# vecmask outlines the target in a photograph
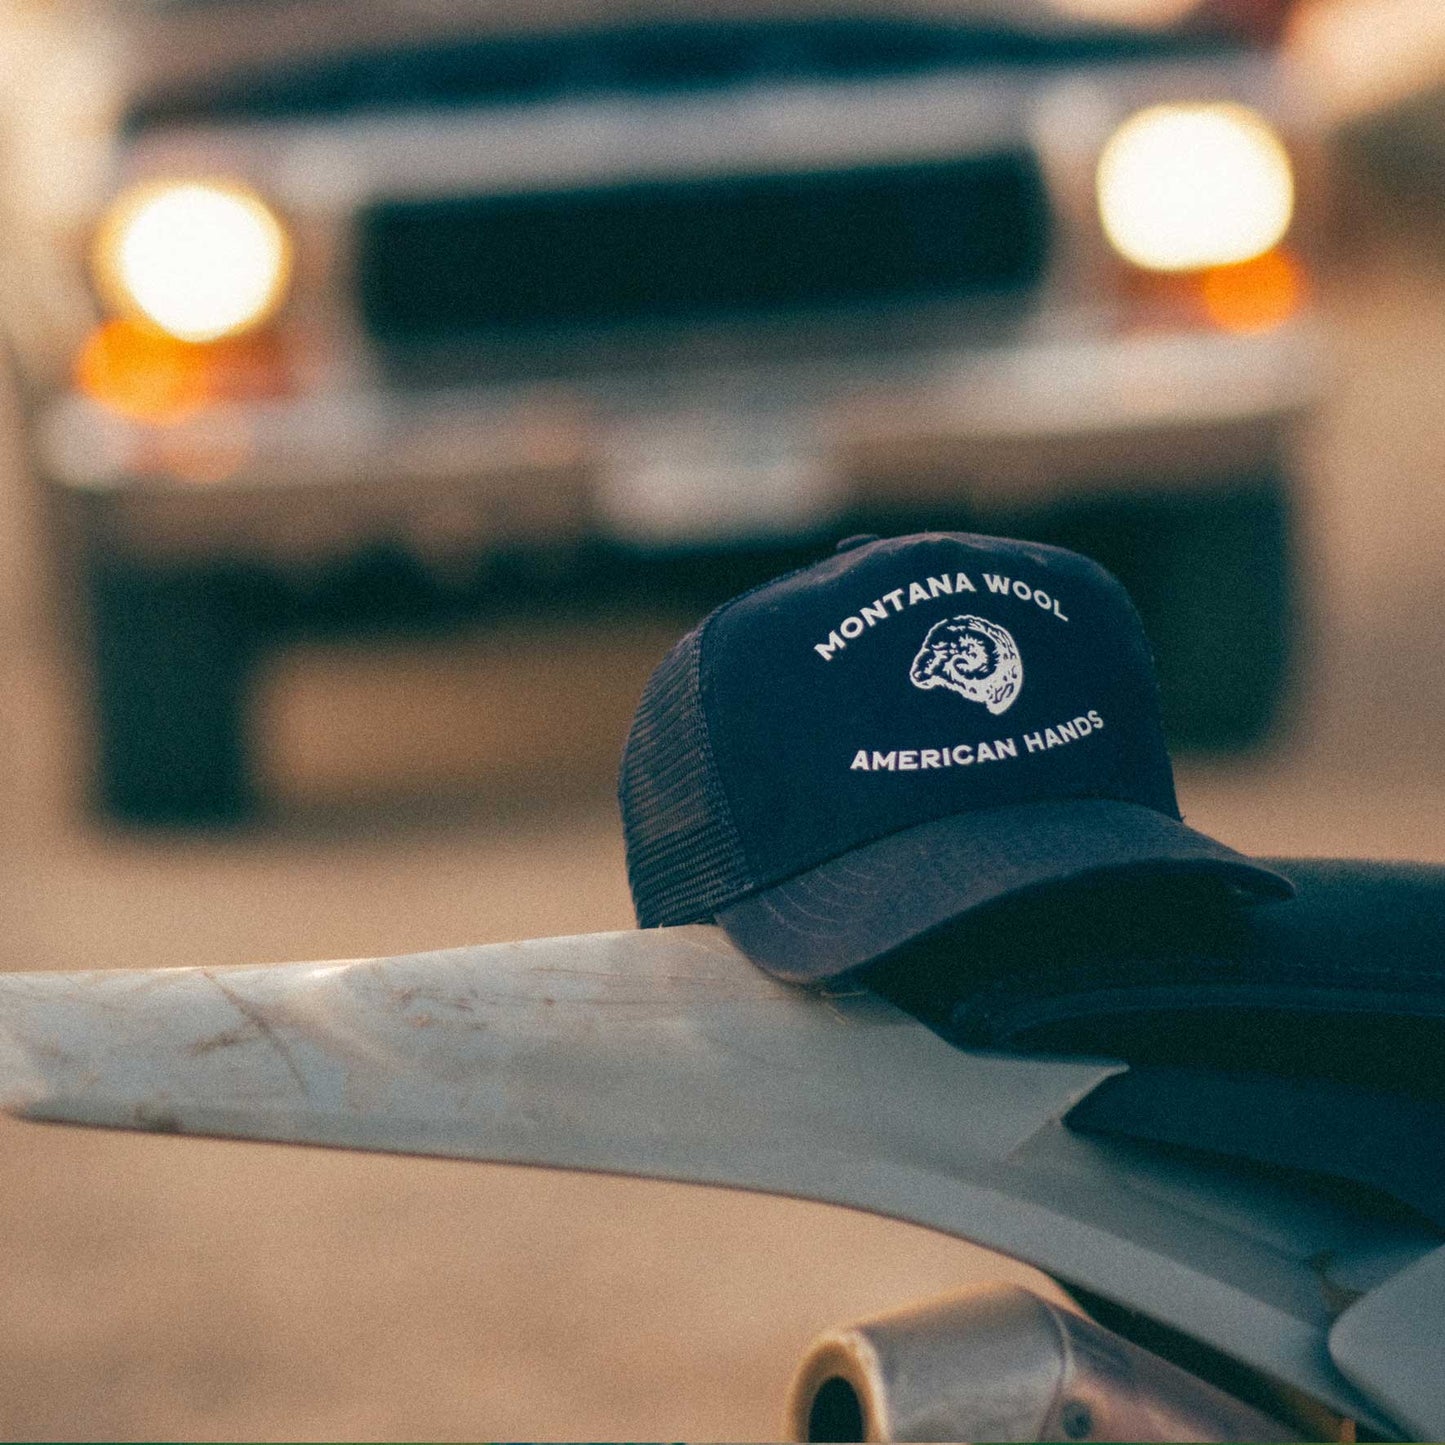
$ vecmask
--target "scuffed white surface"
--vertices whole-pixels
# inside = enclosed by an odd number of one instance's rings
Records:
[[[351,962],[231,968],[0,975],[0,1104],[31,1119],[553,1166],[735,1186],[851,1206],[937,1228],[1025,1260],[1188,1331],[1368,1421],[1378,1419],[1329,1363],[1324,1339],[1330,1322],[1317,1261],[1356,1252],[1384,1229],[1307,1199],[1074,1136],[1057,1123],[1070,1106],[1119,1066],[1099,1061],[992,1056],[958,1051],[885,1002],[865,993],[817,995],[778,984],[754,969],[714,927],[569,937]],[[1409,1258],[1429,1242],[1390,1238]]]

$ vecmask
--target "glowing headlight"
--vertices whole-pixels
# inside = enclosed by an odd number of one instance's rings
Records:
[[[1294,186],[1289,159],[1277,135],[1261,117],[1246,107],[1230,104],[1160,106],[1141,111],[1125,122],[1107,143],[1098,165],[1097,184],[1101,222],[1111,243],[1127,260],[1151,270],[1174,271],[1239,263],[1264,253],[1277,243],[1287,230],[1293,210]]]
[[[280,221],[258,196],[236,185],[213,182],[185,182],[142,187],[121,197],[102,228],[95,247],[98,279],[109,299],[123,311],[138,312],[177,338],[193,342],[205,342],[240,331],[261,321],[281,303],[290,276],[290,244]]]

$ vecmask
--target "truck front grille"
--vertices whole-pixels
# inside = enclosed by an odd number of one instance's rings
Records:
[[[1020,290],[1036,283],[1045,266],[1049,226],[1044,183],[1032,154],[1013,151],[982,156],[837,171],[638,181],[595,188],[373,203],[359,216],[358,277],[362,318],[377,342],[402,348],[530,335],[539,339],[585,331],[854,311]]]

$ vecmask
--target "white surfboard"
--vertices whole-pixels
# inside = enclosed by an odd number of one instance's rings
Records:
[[[1072,1105],[1122,1066],[1108,1061],[989,1055],[957,1050],[887,1003],[865,992],[818,995],[775,983],[749,964],[716,928],[700,926],[531,941],[374,960],[256,967],[0,975],[0,1104],[26,1119],[551,1166],[740,1187],[850,1206],[941,1230],[1016,1257],[1198,1339],[1378,1430],[1392,1432],[1368,1365],[1344,1373],[1330,1357],[1329,1335],[1344,1301],[1365,1295],[1431,1253],[1439,1240],[1424,1226],[1363,1216],[1273,1183],[1070,1132],[1059,1121]]]

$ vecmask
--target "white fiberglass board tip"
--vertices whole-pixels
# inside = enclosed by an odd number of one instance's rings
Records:
[[[1059,1123],[1071,1105],[1121,1066],[1101,1061],[1011,1057],[960,1052],[875,995],[806,993],[768,980],[710,926],[530,941],[356,962],[225,968],[0,975],[0,1102],[13,1113],[38,1120],[554,1166],[740,1187],[850,1206],[936,1228],[1007,1253],[1180,1329],[1379,1428],[1390,1428],[1331,1364],[1326,1345],[1332,1293],[1359,1283],[1321,1278],[1321,1259],[1348,1273],[1385,1258],[1396,1268],[1428,1251],[1431,1241],[1397,1225],[1375,1224],[1290,1192],[1072,1134]]]

